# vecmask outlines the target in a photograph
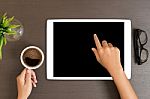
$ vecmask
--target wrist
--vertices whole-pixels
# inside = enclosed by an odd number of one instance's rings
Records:
[[[18,97],[17,99],[26,99],[28,98],[24,98],[20,97],[22,98]]]
[[[123,69],[121,65],[117,66],[120,68],[114,68],[113,70],[109,70],[110,75],[114,78],[118,78],[120,76],[124,75],[124,73]]]
[[[110,74],[114,80],[117,79],[118,79],[124,76],[125,75],[123,69],[120,69],[116,71],[115,72]]]
[[[16,99],[28,99],[26,98],[19,98],[19,97]]]
[[[17,99],[27,99],[27,97],[21,96],[18,95]]]

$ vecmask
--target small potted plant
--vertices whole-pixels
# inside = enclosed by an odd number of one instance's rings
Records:
[[[5,44],[6,46],[7,40],[11,41],[15,39],[17,40],[22,34],[23,32],[23,28],[21,24],[20,24],[18,20],[17,23],[15,18],[14,20],[14,16],[9,18],[8,17],[6,13],[0,17],[0,60],[2,60],[2,49]]]

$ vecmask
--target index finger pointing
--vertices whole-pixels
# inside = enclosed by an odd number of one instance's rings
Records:
[[[103,47],[101,45],[101,44],[96,34],[94,34],[94,39],[96,46],[98,50]]]

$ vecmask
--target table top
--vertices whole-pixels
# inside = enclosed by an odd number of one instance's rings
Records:
[[[3,47],[3,59],[0,63],[0,99],[16,99],[17,95],[16,76],[22,71],[23,67],[20,62],[19,57],[21,52],[26,46],[33,45],[40,47],[46,55],[45,49],[46,50],[45,36],[46,32],[46,20],[49,18],[122,18],[131,19],[132,23],[132,28],[139,28],[144,29],[148,33],[149,38],[150,26],[150,1],[146,0],[111,0],[113,1],[107,0],[27,0],[1,0],[0,7],[1,11],[0,14],[7,12],[9,16],[14,16],[21,21],[25,29],[23,37],[19,41],[13,42],[8,42],[6,46]],[[63,99],[118,99],[120,98],[117,90],[113,82],[114,81],[54,81],[46,80],[46,65],[44,61],[43,66],[35,71],[37,74],[38,80],[38,84],[37,88],[33,88],[32,94],[30,95],[29,99]],[[141,66],[135,64],[134,60],[133,41],[132,43],[132,78],[130,81],[140,99],[148,99],[150,90],[150,71],[149,60]],[[149,51],[150,45],[149,40],[145,46]]]

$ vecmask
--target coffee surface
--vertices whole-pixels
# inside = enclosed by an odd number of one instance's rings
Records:
[[[39,64],[41,61],[42,57],[41,53],[36,49],[33,48],[26,50],[23,56],[24,62],[26,64],[29,66],[35,66]]]
[[[25,57],[25,63],[26,63],[30,66],[35,66],[39,64],[40,63],[40,59],[32,59],[28,57]]]

